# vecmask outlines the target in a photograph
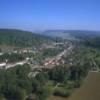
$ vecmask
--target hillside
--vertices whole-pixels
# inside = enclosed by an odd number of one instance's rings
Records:
[[[83,85],[80,89],[76,91],[77,92],[73,94],[68,100],[100,100],[100,73],[98,72],[89,72],[89,73],[84,83],[83,84]]]
[[[12,29],[0,29],[0,45],[12,46],[25,47],[29,46],[27,47],[40,44],[46,41],[50,40],[51,39],[45,36],[39,35],[31,32],[18,30]]]
[[[46,31],[41,34],[46,34],[46,35],[55,37],[56,36],[70,39],[81,39],[81,40],[85,39],[85,40],[89,38],[92,38],[96,36],[100,36],[100,31],[92,31],[78,30],[48,30]]]
[[[100,48],[100,36],[99,36],[97,37],[96,37],[89,39],[84,42],[86,46],[88,46],[96,48]]]
[[[100,36],[100,32],[98,31],[92,31],[78,30],[67,30],[69,31],[64,31],[64,33],[68,33],[72,36],[79,39],[85,39],[85,40],[89,38],[94,38],[92,37]]]

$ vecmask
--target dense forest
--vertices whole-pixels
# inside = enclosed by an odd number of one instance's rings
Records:
[[[51,38],[46,36],[44,36],[37,34],[31,32],[18,30],[12,29],[0,29],[0,45],[12,46],[25,47],[29,47],[34,45],[38,45],[46,41],[46,42],[51,40]]]
[[[75,69],[73,70],[75,73],[71,75],[72,74],[69,74],[69,70],[72,73],[72,70],[70,69],[68,70],[66,67],[62,66],[58,66],[53,69],[50,70],[44,69],[41,73],[37,74],[35,78],[29,77],[28,76],[28,75],[31,71],[31,69],[29,65],[26,65],[22,66],[17,66],[13,68],[8,69],[6,70],[0,69],[0,100],[46,100],[47,97],[51,95],[56,95],[64,97],[66,97],[70,95],[74,88],[76,88],[80,86],[80,84],[78,80],[80,80],[80,77],[76,77],[77,75],[77,70]],[[60,86],[56,88],[57,85],[58,85]],[[63,84],[63,88],[62,86]],[[58,83],[59,81],[59,84]]]
[[[95,37],[87,40],[85,42],[84,41],[85,45],[90,46],[96,48],[100,48],[100,35],[99,37]]]

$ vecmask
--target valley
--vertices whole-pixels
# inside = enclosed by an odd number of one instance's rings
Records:
[[[100,0],[0,0],[0,100],[100,100]]]
[[[97,41],[96,36],[94,38],[90,37],[89,38],[86,36],[87,39],[81,38],[79,39],[75,37],[73,37],[77,39],[68,38],[52,37],[48,37],[43,35],[39,35],[27,32],[28,33],[24,33],[24,31],[17,30],[4,30],[0,30],[1,33],[5,33],[5,38],[3,39],[3,34],[0,34],[0,36],[3,40],[0,40],[2,42],[0,45],[0,84],[0,100],[5,100],[3,99],[10,100],[14,100],[14,99],[18,100],[22,100],[21,98],[23,98],[23,100],[53,100],[70,100],[70,97],[74,98],[73,94],[77,92],[78,88],[80,91],[82,85],[84,85],[84,81],[85,79],[88,75],[88,73],[99,73],[100,59],[100,55],[99,46],[95,45]],[[15,41],[10,41],[17,35],[18,35],[15,40],[20,42],[18,42],[12,43]],[[18,40],[21,39],[24,43],[24,44]],[[9,31],[12,33],[10,35]],[[28,35],[31,34],[31,37]],[[31,38],[33,39],[31,42]],[[18,44],[20,43],[21,45]],[[26,44],[28,45],[23,45]]]

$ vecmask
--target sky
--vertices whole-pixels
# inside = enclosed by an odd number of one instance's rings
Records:
[[[27,30],[34,31],[45,30],[56,29],[75,30],[100,30],[100,0],[0,0],[0,28],[10,28]]]

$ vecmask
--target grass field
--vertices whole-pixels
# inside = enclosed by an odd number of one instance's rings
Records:
[[[64,97],[56,96],[52,96],[47,99],[48,100],[68,100],[67,96],[66,98]]]

